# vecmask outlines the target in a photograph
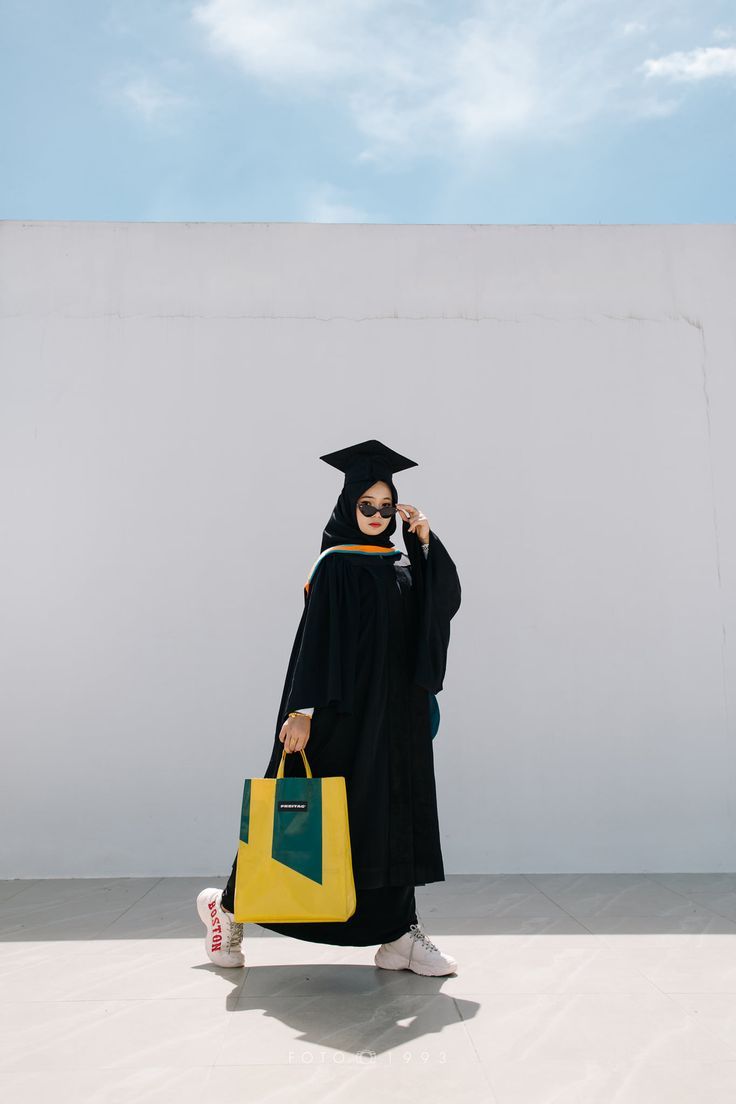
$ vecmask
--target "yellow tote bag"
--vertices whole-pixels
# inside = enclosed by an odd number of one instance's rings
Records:
[[[236,874],[234,917],[236,922],[345,921],[356,911],[356,895],[353,876],[345,777],[313,777],[305,753],[301,750],[307,777],[284,777],[286,749],[284,749],[276,778],[246,779],[244,785]]]

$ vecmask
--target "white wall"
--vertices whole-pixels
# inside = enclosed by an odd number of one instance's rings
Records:
[[[396,479],[401,497],[422,507],[459,567],[464,601],[455,619],[435,753],[446,872],[734,870],[736,851],[735,676],[736,668],[736,416],[735,228],[731,226],[504,226],[5,222],[1,226],[0,520],[2,791],[0,798],[1,877],[226,874],[235,852],[243,776],[261,776],[268,760],[286,664],[303,603],[302,586],[342,482],[317,456],[374,435],[421,463]]]

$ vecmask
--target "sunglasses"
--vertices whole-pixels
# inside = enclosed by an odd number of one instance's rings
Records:
[[[390,518],[396,511],[397,507],[394,505],[388,505],[377,507],[366,502],[357,503],[359,511],[366,517],[372,517],[378,512],[382,518]]]

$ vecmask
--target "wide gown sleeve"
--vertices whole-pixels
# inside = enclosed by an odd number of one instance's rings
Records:
[[[409,531],[408,523],[403,521],[403,531],[405,546],[411,563],[413,584],[416,590],[420,605],[415,674],[414,681],[436,695],[442,688],[446,667],[450,635],[450,621],[461,605],[461,587],[456,566],[435,531],[430,529],[429,544],[426,554],[422,553],[421,544],[416,534]]]
[[[280,716],[281,724],[290,711],[298,710],[308,703],[312,709],[334,704],[338,712],[351,713],[353,708],[359,609],[358,574],[341,553],[334,553],[325,557],[312,578],[290,657]]]

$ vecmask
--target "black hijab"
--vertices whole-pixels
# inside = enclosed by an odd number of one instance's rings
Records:
[[[385,482],[391,490],[392,502],[395,506],[399,496],[389,473],[367,479],[363,478],[358,480],[346,481],[334,508],[332,514],[323,531],[321,547],[320,551],[339,544],[359,544],[392,547],[394,542],[389,538],[396,528],[396,513],[392,516],[386,528],[379,534],[366,534],[359,528],[356,516],[357,499],[378,480]]]

